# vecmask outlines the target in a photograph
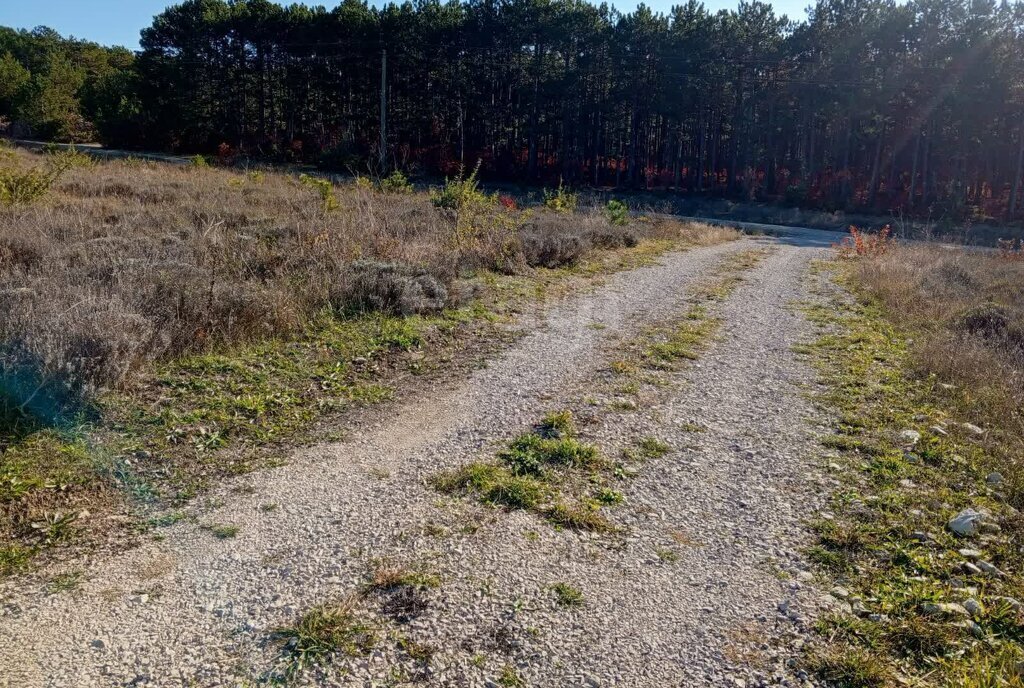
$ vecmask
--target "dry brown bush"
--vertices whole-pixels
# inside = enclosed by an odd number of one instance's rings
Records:
[[[698,235],[699,231],[673,223],[643,223],[637,228],[612,227],[601,214],[510,213],[497,206],[492,217],[485,215],[471,238],[454,236],[452,217],[434,208],[425,194],[384,194],[352,184],[334,188],[338,208],[329,211],[318,191],[285,174],[251,174],[229,169],[182,167],[128,160],[70,169],[46,199],[28,206],[0,209],[0,369],[9,393],[20,403],[27,399],[75,398],[99,388],[121,386],[143,363],[296,332],[328,305],[343,311],[376,308],[399,313],[421,312],[443,306],[457,276],[479,268],[512,271],[540,265],[551,267],[576,263],[591,246],[632,245],[642,235]],[[40,163],[40,156],[18,151],[12,164],[29,167]]]

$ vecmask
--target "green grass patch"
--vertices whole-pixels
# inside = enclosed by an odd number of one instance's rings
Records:
[[[564,582],[558,582],[549,587],[555,595],[556,601],[560,606],[567,607],[580,607],[584,605],[584,596],[581,590],[574,586]]]
[[[373,625],[361,618],[354,610],[354,601],[346,600],[339,603],[320,605],[307,612],[292,626],[277,629],[273,634],[276,639],[282,642],[283,673],[285,678],[293,678],[304,668],[325,663],[335,654],[353,657],[369,654],[378,642],[377,632]]]

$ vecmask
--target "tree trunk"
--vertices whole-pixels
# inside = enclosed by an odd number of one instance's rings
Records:
[[[1020,189],[1021,178],[1024,173],[1024,126],[1022,126],[1019,135],[1019,143],[1015,174],[1012,182],[1007,214],[1010,219],[1016,215],[1018,194]]]

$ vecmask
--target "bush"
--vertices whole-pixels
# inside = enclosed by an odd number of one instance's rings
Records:
[[[363,260],[352,264],[344,278],[344,284],[333,296],[332,301],[335,307],[345,312],[379,312],[404,315],[420,314],[440,311],[447,305],[449,297],[448,289],[439,279],[427,271],[409,265]]]
[[[490,200],[479,188],[478,174],[480,166],[479,161],[468,177],[464,177],[464,170],[460,169],[459,174],[454,178],[446,178],[444,186],[440,189],[431,191],[431,200],[434,206],[440,209],[459,211],[475,206],[488,205]]]
[[[571,213],[575,212],[578,204],[578,194],[567,191],[560,180],[559,186],[553,191],[544,189],[544,206],[551,210],[561,213]]]
[[[521,240],[521,251],[526,264],[532,267],[556,268],[577,265],[589,249],[589,243],[584,237],[574,234],[559,235],[534,231],[523,236]]]
[[[306,174],[299,175],[299,182],[303,185],[313,190],[320,196],[324,211],[329,212],[336,209],[339,205],[337,200],[334,195],[333,185],[329,180],[310,176]]]
[[[44,197],[63,174],[69,169],[77,164],[79,156],[86,157],[76,152],[71,155],[58,155],[50,156],[45,167],[34,167],[24,171],[12,168],[0,170],[0,205],[11,206],[28,205]]]
[[[411,193],[413,189],[406,176],[400,171],[396,170],[380,182],[380,190],[385,193]]]
[[[629,213],[627,205],[621,201],[612,198],[607,204],[605,209],[607,218],[611,224],[618,226],[623,226],[628,223]]]

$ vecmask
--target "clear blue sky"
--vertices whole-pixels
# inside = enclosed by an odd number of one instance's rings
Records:
[[[120,45],[137,49],[140,30],[151,24],[153,17],[169,5],[176,4],[173,0],[0,0],[0,26],[30,29],[44,24],[63,34],[93,41],[106,45]],[[805,18],[804,10],[811,0],[779,0],[772,3],[780,14],[785,13],[791,18]],[[734,8],[739,0],[703,0],[709,9]],[[681,0],[646,0],[657,11],[667,12],[673,4],[679,4]],[[637,4],[636,0],[609,1],[622,11],[632,10]],[[336,0],[307,0],[305,4],[333,7],[338,4]],[[373,4],[380,4],[381,0],[375,0]]]

